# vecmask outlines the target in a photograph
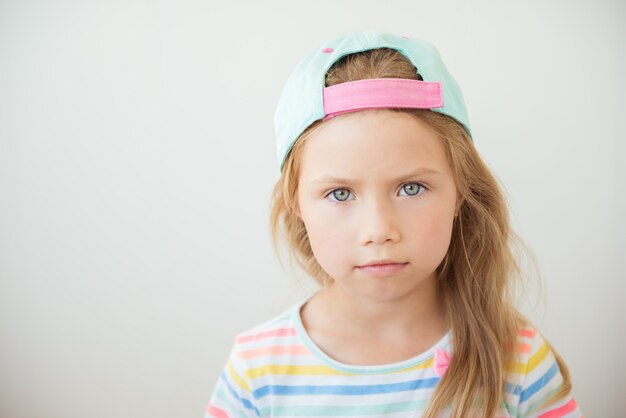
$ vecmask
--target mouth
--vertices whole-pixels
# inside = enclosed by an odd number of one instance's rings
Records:
[[[356,267],[361,268],[367,267],[382,266],[400,264],[408,264],[406,263],[405,263],[390,259],[381,259],[379,260],[373,260],[364,265],[358,266]]]
[[[371,264],[360,266],[356,266],[359,270],[367,274],[378,277],[392,275],[401,271],[409,263],[389,262],[387,263],[381,263]]]

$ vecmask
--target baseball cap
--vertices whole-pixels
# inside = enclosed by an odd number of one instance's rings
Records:
[[[471,138],[468,116],[460,87],[445,66],[437,49],[427,41],[379,31],[365,31],[350,33],[319,46],[302,59],[289,77],[283,89],[276,108],[274,118],[278,161],[281,173],[286,157],[297,139],[309,125],[318,120],[325,120],[344,113],[377,108],[418,108],[429,109],[452,117],[463,126]],[[326,74],[333,64],[346,55],[384,47],[396,50],[406,57],[416,68],[422,80],[390,78],[379,78],[354,81],[325,87]]]

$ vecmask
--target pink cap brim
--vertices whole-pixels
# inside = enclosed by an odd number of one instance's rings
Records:
[[[383,108],[418,108],[427,109],[443,107],[443,98],[440,82],[430,82],[400,78],[376,78],[343,83],[324,88],[323,93],[325,120],[341,114],[361,110]]]

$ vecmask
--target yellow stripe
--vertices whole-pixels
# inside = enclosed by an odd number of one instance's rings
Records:
[[[525,375],[529,373],[541,363],[545,358],[549,351],[548,345],[544,341],[540,348],[539,348],[535,354],[531,356],[526,364],[518,362],[512,362],[507,365],[506,370],[518,374]]]
[[[237,383],[238,386],[247,392],[251,392],[250,391],[249,387],[245,380],[242,379],[237,373],[232,365],[231,361],[228,361],[227,366],[228,371],[232,380]]]
[[[344,372],[328,366],[285,365],[279,365],[273,364],[246,370],[244,374],[247,379],[252,379],[262,377],[266,375],[290,375],[294,376],[315,375],[353,375],[358,373]],[[413,367],[386,373],[388,374],[428,368],[433,366],[433,360],[432,358],[427,361]]]
[[[407,369],[402,370],[404,371],[409,371],[422,369],[429,368],[433,367],[434,363],[434,357],[431,357],[429,360],[424,362],[420,364]],[[396,372],[391,372],[394,373]]]
[[[252,379],[268,375],[290,375],[294,376],[307,375],[345,375],[349,373],[340,372],[327,366],[303,366],[281,365],[265,365],[265,366],[249,369],[244,372],[246,378]]]
[[[517,362],[513,362],[508,364],[507,363],[506,370],[513,373],[521,374],[524,374],[526,367],[524,364]]]
[[[526,373],[527,374],[529,373],[541,363],[547,355],[549,351],[547,344],[546,345],[545,340],[542,345],[536,353],[530,358],[527,366]]]

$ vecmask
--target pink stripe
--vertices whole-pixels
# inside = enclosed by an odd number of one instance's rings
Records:
[[[540,418],[557,418],[562,417],[571,412],[575,410],[577,406],[576,402],[573,397],[568,403],[560,407],[547,412],[537,417]]]
[[[325,119],[344,113],[352,111],[379,108],[421,108],[426,109],[443,107],[443,96],[440,82],[429,82],[409,79],[395,78],[378,78],[353,81],[330,86],[323,89],[323,96]]]
[[[518,342],[514,345],[514,350],[515,352],[524,353],[530,353],[532,350],[532,346],[529,344]],[[509,343],[505,343],[504,346],[506,350],[510,350],[513,345],[514,344]]]
[[[523,329],[519,331],[519,335],[530,338],[532,338],[534,337],[536,333],[536,329]]]
[[[243,343],[271,337],[274,336],[295,336],[296,332],[295,328],[278,328],[272,330],[250,335],[243,335],[236,338],[235,342],[239,343]]]
[[[240,358],[245,359],[253,358],[261,356],[274,355],[288,354],[297,355],[310,355],[312,354],[306,346],[302,345],[294,345],[290,346],[270,346],[257,349],[243,350],[237,354]]]
[[[208,405],[207,413],[212,417],[217,418],[229,418],[229,415],[224,411],[212,405]]]

